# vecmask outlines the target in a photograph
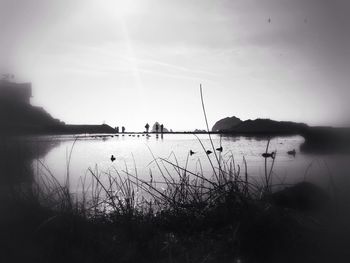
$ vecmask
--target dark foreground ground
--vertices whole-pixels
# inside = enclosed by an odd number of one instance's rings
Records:
[[[0,262],[319,262],[348,262],[350,255],[348,247],[350,240],[347,214],[334,205],[323,192],[308,184],[302,184],[296,187],[259,200],[242,195],[233,189],[222,193],[221,197],[208,203],[196,202],[184,202],[166,206],[162,211],[154,212],[151,205],[143,210],[135,209],[127,202],[110,213],[89,212],[84,206],[71,203],[67,198],[56,203],[47,202],[32,191],[18,192],[18,189],[3,189],[2,196],[0,222]]]

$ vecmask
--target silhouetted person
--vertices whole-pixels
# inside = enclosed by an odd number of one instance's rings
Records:
[[[158,122],[155,126],[156,133],[158,133],[159,129],[159,127]]]
[[[122,133],[125,133],[125,128],[126,127],[122,126]]]
[[[145,126],[146,132],[147,134],[149,131],[149,127],[151,126],[147,123]]]
[[[161,133],[163,134],[164,130],[164,125],[162,123],[160,126]]]
[[[116,133],[119,133],[119,126],[117,126],[116,129]]]
[[[116,159],[113,154],[111,157],[111,161],[114,162]]]

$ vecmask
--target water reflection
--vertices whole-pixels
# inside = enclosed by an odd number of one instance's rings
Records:
[[[33,137],[14,137],[4,136],[0,138],[0,186],[10,186],[24,183],[29,184],[33,181],[34,175],[33,167],[32,166],[33,160],[41,158],[45,156],[54,148],[59,146],[63,141],[51,138],[41,139]]]
[[[1,185],[32,183],[35,178],[40,178],[44,173],[52,175],[62,184],[66,183],[67,173],[69,171],[72,191],[79,191],[79,183],[86,174],[89,168],[95,169],[103,173],[108,173],[116,170],[121,171],[126,169],[133,174],[136,169],[141,179],[148,180],[151,170],[155,180],[162,180],[158,167],[153,161],[152,153],[155,157],[169,158],[170,161],[178,163],[182,167],[186,166],[192,172],[202,172],[210,176],[213,172],[207,157],[216,162],[213,154],[207,156],[200,143],[207,150],[212,150],[211,144],[206,135],[198,135],[201,142],[193,135],[187,134],[178,135],[170,134],[162,135],[132,134],[113,135],[60,136],[56,137],[49,136],[13,138],[1,138],[0,163]],[[268,138],[236,136],[226,136],[212,135],[215,149],[222,147],[223,151],[218,153],[223,160],[234,157],[236,165],[244,168],[243,157],[247,160],[249,177],[255,180],[259,181],[264,172],[264,159],[260,156],[265,151]],[[270,150],[277,151],[276,163],[274,169],[275,174],[274,179],[283,182],[292,182],[304,179],[305,172],[310,163],[321,156],[315,155],[308,155],[300,152],[299,148],[305,139],[299,136],[290,137],[275,137],[271,139]],[[314,165],[308,173],[318,176],[323,168]],[[292,156],[287,152],[296,148],[296,157]],[[112,155],[116,158],[112,163],[111,159]],[[68,167],[68,158],[71,152],[71,156]],[[190,150],[196,153],[191,155]]]
[[[212,150],[211,144],[206,134],[198,135],[201,144],[195,136],[188,134],[170,134],[160,135],[153,134],[142,136],[136,136],[139,134],[127,134],[113,137],[104,135],[80,136],[73,148],[72,158],[69,168],[71,184],[74,191],[79,188],[79,183],[82,177],[86,175],[89,168],[96,169],[103,173],[108,173],[116,170],[121,171],[127,168],[129,172],[133,173],[136,169],[141,179],[148,180],[150,169],[156,181],[163,179],[157,166],[153,161],[152,153],[155,157],[168,158],[170,155],[170,161],[178,163],[181,166],[186,166],[190,171],[197,172],[202,171],[210,176],[212,173],[212,168],[208,160],[208,156],[202,147],[201,142],[206,150]],[[219,152],[223,159],[226,159],[233,155],[237,164],[243,167],[243,155],[246,159],[249,166],[250,176],[255,177],[259,177],[263,171],[262,169],[264,164],[261,155],[265,151],[267,139],[263,139],[257,140],[252,137],[246,137],[240,136],[230,137],[214,135],[212,137],[216,149],[222,146],[223,152]],[[271,150],[278,150],[278,160],[276,168],[280,174],[284,174],[288,166],[298,166],[298,163],[308,162],[304,156],[300,155],[295,160],[288,155],[287,151],[291,149],[298,149],[299,145],[303,141],[301,137],[296,136],[292,137],[277,137],[271,140]],[[62,138],[62,143],[57,147],[48,152],[43,161],[50,170],[61,183],[65,183],[67,171],[67,154],[72,148],[74,140],[70,140]],[[189,156],[190,150],[197,153]],[[112,162],[111,155],[115,156],[116,160]],[[210,155],[210,159],[216,156]]]

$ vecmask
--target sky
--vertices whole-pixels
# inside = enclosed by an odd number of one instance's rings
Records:
[[[14,73],[18,82],[31,82],[33,89],[32,105],[44,107],[51,115],[67,123],[86,124],[97,124],[106,123],[112,126],[126,126],[127,130],[143,130],[146,122],[153,124],[156,120],[173,130],[184,130],[203,129],[205,124],[201,106],[199,87],[202,83],[206,109],[210,125],[227,116],[236,116],[242,119],[266,118],[303,122],[313,125],[330,125],[341,126],[350,125],[349,87],[350,69],[349,50],[350,2],[345,0],[105,0],[0,0],[0,71]]]

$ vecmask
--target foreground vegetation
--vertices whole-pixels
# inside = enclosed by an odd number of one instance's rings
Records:
[[[43,175],[33,183],[21,184],[8,184],[2,188],[0,227],[0,258],[1,262],[330,262],[343,262],[347,251],[341,247],[349,241],[347,229],[334,227],[336,210],[331,195],[306,182],[290,188],[286,191],[274,191],[272,182],[274,159],[266,159],[265,175],[261,183],[251,181],[247,172],[247,164],[242,168],[236,164],[233,156],[223,159],[220,154],[215,154],[209,159],[213,169],[210,175],[188,171],[185,164],[182,168],[176,160],[153,158],[163,179],[160,183],[154,180],[152,176],[147,181],[139,178],[136,170],[132,173],[127,171],[103,173],[92,169],[82,180],[83,193],[77,196],[71,192],[68,171],[66,184],[61,185],[42,163]]]
[[[265,171],[262,181],[256,182],[250,179],[245,159],[241,168],[232,155],[224,158],[211,141],[213,155],[207,155],[212,168],[211,174],[188,171],[187,164],[180,166],[175,156],[171,159],[153,158],[162,180],[157,182],[150,173],[148,180],[140,179],[136,169],[132,173],[127,170],[123,171],[103,172],[91,169],[81,180],[82,193],[78,194],[71,191],[68,159],[66,183],[59,183],[44,164],[40,162],[41,176],[33,178],[28,158],[15,152],[11,146],[0,151],[0,212],[0,262],[199,262],[318,262],[347,262],[350,257],[347,247],[350,241],[349,216],[347,203],[338,200],[350,200],[337,189],[331,175],[329,190],[325,191],[309,183],[304,182],[279,191],[273,181],[273,170],[275,158],[265,158]],[[270,151],[267,144],[266,155]],[[30,180],[23,180],[23,175]],[[282,189],[287,186],[278,186]]]

